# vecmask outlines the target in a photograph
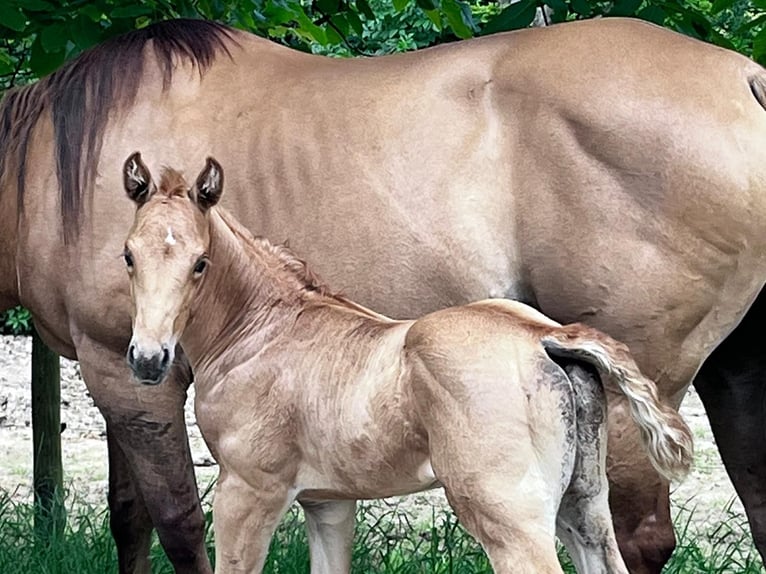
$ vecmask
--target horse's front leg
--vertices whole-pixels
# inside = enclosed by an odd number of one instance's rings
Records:
[[[311,560],[311,574],[342,574],[350,571],[353,542],[356,501],[352,500],[339,500],[318,502],[310,501],[299,501],[305,512]]]
[[[112,513],[112,526],[123,572],[139,572],[147,567],[146,511],[157,531],[160,541],[176,572],[212,573],[204,542],[204,517],[201,509],[186,432],[183,409],[191,373],[187,365],[180,362],[175,365],[164,382],[155,386],[141,385],[132,379],[123,356],[85,339],[79,342],[77,351],[84,380],[95,402],[106,419],[109,436],[110,456],[110,505]]]
[[[150,574],[151,566],[149,555],[153,526],[149,513],[128,460],[108,424],[107,427],[107,440],[109,464],[109,481],[108,498],[110,513],[110,528],[117,547],[119,570],[120,574]]]
[[[215,537],[216,563],[215,574],[242,573],[254,574],[262,571],[268,552],[270,541],[281,519],[294,500],[289,491],[286,483],[265,476],[266,480],[256,480],[260,488],[254,488],[251,482],[247,482],[235,474],[227,472],[223,463],[216,488],[213,510],[213,520]]]
[[[762,292],[742,322],[706,361],[696,378],[694,383],[705,407],[720,454],[730,478],[745,508],[754,540],[762,559],[766,562],[766,440],[766,359],[763,326],[766,319],[766,293]]]

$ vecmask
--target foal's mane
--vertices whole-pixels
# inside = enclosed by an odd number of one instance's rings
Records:
[[[258,255],[264,254],[270,259],[278,263],[281,268],[285,270],[298,281],[299,285],[307,292],[314,292],[340,301],[344,299],[332,293],[327,285],[321,281],[317,275],[309,268],[305,261],[301,259],[284,244],[275,244],[263,237],[255,236],[230,213],[222,207],[216,207],[215,209],[222,222],[235,237],[242,243],[251,254]]]
[[[325,303],[334,304],[376,321],[386,323],[397,322],[387,316],[380,314],[357,303],[340,293],[334,292],[311,270],[307,263],[296,255],[287,245],[271,243],[266,237],[255,236],[223,207],[214,207],[222,222],[237,239],[253,254],[265,254],[270,258],[278,262],[280,266],[296,279],[303,292],[315,293],[323,297]]]
[[[90,190],[95,177],[103,137],[108,121],[109,114],[129,108],[134,102],[144,71],[144,48],[151,41],[154,55],[162,71],[164,91],[170,87],[176,62],[187,61],[203,75],[221,52],[230,56],[228,41],[234,41],[233,30],[219,23],[190,19],[165,21],[115,37],[87,51],[38,82],[9,90],[0,103],[0,181],[9,177],[15,167],[19,210],[23,210],[28,148],[32,132],[45,111],[49,109],[54,128],[54,151],[60,191],[60,202],[65,242],[76,237],[82,206],[82,193]]]

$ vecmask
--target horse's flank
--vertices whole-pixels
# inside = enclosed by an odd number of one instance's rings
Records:
[[[130,108],[133,104],[144,74],[146,57],[145,47],[151,43],[153,55],[161,71],[164,91],[170,87],[175,67],[181,62],[186,62],[203,74],[220,54],[229,55],[229,47],[235,42],[232,30],[218,23],[199,20],[176,20],[162,22],[109,40],[87,51],[39,82],[9,90],[0,105],[0,189],[10,187],[9,177],[15,175],[19,209],[23,210],[26,187],[27,151],[33,129],[45,111],[50,113],[55,132],[54,142],[57,174],[60,188],[60,207],[64,225],[64,239],[74,239],[80,218],[83,195],[91,189],[96,173],[104,133],[110,116]]]

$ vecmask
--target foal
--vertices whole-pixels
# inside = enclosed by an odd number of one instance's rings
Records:
[[[558,532],[580,572],[627,573],[617,547],[607,501],[605,391],[625,394],[653,463],[668,480],[683,476],[691,463],[691,434],[677,413],[659,403],[654,384],[643,377],[623,345],[584,325],[561,326],[522,303],[490,300],[436,312],[415,321],[393,321],[329,292],[288,249],[254,237],[227,212],[215,206],[223,190],[222,166],[210,158],[191,190],[178,172],[166,168],[157,189],[138,152],[124,163],[124,188],[139,207],[124,251],[134,307],[133,334],[127,358],[137,378],[148,385],[162,382],[179,341],[195,372],[197,422],[221,469],[214,502],[216,572],[260,572],[273,532],[287,508],[296,500],[305,508],[313,574],[349,572],[356,499],[382,498],[442,486],[461,523],[482,544],[496,573],[561,573],[554,542]]]

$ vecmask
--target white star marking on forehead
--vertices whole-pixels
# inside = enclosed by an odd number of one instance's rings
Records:
[[[167,231],[168,231],[167,235],[165,239],[165,243],[170,246],[175,245],[176,241],[173,235],[172,230],[170,226],[169,225]]]

